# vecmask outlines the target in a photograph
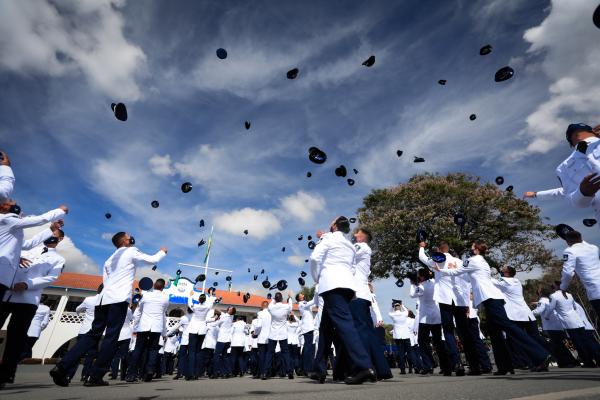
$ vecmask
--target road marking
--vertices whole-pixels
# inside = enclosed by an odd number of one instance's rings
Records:
[[[600,386],[582,389],[578,389],[566,391],[558,392],[547,393],[522,397],[514,398],[509,400],[562,400],[574,398],[581,396],[600,395]]]

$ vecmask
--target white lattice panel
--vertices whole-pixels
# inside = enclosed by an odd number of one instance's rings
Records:
[[[82,323],[85,317],[84,313],[80,315],[76,313],[72,312],[65,312],[61,315],[60,322],[63,323],[70,323],[77,324]]]

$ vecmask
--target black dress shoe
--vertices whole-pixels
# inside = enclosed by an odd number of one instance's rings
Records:
[[[457,368],[455,372],[456,376],[465,376],[465,369],[461,367],[462,368]]]
[[[476,370],[472,369],[468,371],[466,375],[471,376],[478,376],[482,375],[482,372],[480,370]]]
[[[377,379],[378,381],[383,380],[391,379],[393,378],[393,374],[390,373],[390,374],[381,375],[377,375]]]
[[[361,371],[357,373],[353,376],[348,376],[350,377],[346,378],[345,383],[349,385],[356,385],[361,384],[366,381],[376,382],[376,377],[375,372],[371,369],[367,369]]]
[[[532,372],[548,372],[548,368],[551,361],[551,356],[547,356],[543,362],[536,366],[531,369]]]
[[[90,376],[89,376],[84,383],[84,386],[89,387],[107,386],[110,384],[106,381],[105,381],[101,378]]]
[[[173,379],[173,380],[177,380],[181,378],[182,378],[182,376],[178,374],[174,376]]]
[[[482,369],[481,372],[483,374],[488,374],[492,372],[493,371],[492,368],[484,368],[486,369]]]
[[[294,374],[293,373],[289,373],[288,375],[288,379],[294,379]]]
[[[311,380],[315,380],[322,384],[324,383],[326,379],[326,375],[325,374],[321,374],[314,372],[309,375]]]
[[[433,370],[431,369],[422,369],[420,373],[422,375],[426,375],[433,374]],[[442,372],[443,374],[443,371],[439,371]]]
[[[254,375],[253,374],[252,379],[258,379],[261,377],[258,375]]]
[[[62,367],[60,364],[57,364],[49,373],[53,380],[56,385],[64,387],[68,387],[69,385],[69,379],[66,372]]]
[[[406,375],[406,372],[403,368],[400,372],[401,375]]]
[[[132,376],[127,376],[129,377],[126,377],[125,381],[128,383],[135,383],[137,382],[137,378]]]
[[[514,370],[499,370],[492,373],[494,374],[492,375],[497,376],[503,376],[508,374],[509,373],[514,374]]]
[[[262,374],[260,378],[262,380],[266,380],[268,379],[267,375],[263,374]]]

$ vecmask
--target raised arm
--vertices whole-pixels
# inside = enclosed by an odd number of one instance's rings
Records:
[[[377,300],[376,302],[376,297],[374,295],[372,296],[371,307],[372,309],[378,324],[384,321],[383,320],[383,319],[380,308],[379,308]]]
[[[543,317],[544,311],[546,307],[546,303],[541,301],[538,301],[536,308],[532,310],[532,314],[533,312],[534,316],[538,316]]]
[[[53,234],[52,230],[48,228],[38,233],[31,238],[23,241],[22,246],[22,250],[28,250],[32,249],[41,244],[47,239],[51,237]]]
[[[413,298],[417,298],[423,296],[424,292],[424,289],[422,285],[420,283],[419,285],[411,284],[410,291],[410,297]]]
[[[435,264],[434,263],[425,253],[425,248],[422,246],[420,246],[419,249],[419,260],[426,265],[430,267],[431,267]]]
[[[64,208],[59,208],[52,210],[40,215],[34,216],[28,216],[20,218],[17,217],[5,219],[5,223],[10,225],[14,229],[24,229],[32,227],[38,226],[64,218],[65,214],[66,207],[60,206]]]
[[[162,249],[153,255],[150,255],[143,253],[136,248],[133,257],[133,261],[137,266],[142,265],[152,265],[157,264],[166,256],[166,252]]]

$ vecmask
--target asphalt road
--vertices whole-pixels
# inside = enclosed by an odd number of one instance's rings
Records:
[[[106,400],[119,399],[149,400],[198,398],[225,399],[233,398],[286,400],[290,399],[317,400],[339,399],[350,400],[394,399],[443,400],[475,399],[480,400],[555,400],[564,399],[595,400],[600,399],[600,369],[553,369],[548,373],[538,373],[518,372],[513,376],[495,377],[488,375],[480,377],[458,377],[398,375],[392,380],[358,386],[328,383],[321,385],[304,378],[289,379],[255,380],[247,377],[224,380],[174,381],[169,377],[149,383],[128,384],[124,382],[111,381],[111,386],[99,388],[85,388],[78,381],[67,388],[55,387],[48,374],[49,366],[31,365],[21,365],[17,374],[17,383],[7,386],[0,394],[1,400],[57,400],[96,399]]]

